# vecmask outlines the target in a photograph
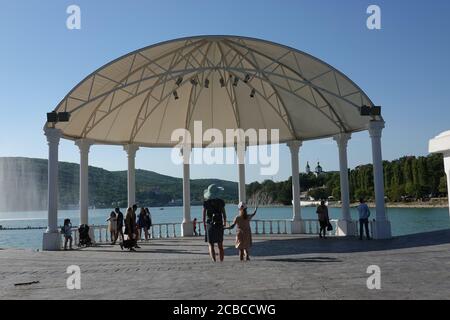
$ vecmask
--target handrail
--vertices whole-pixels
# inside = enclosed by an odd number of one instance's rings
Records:
[[[291,234],[290,225],[291,219],[252,219],[250,222],[252,233],[258,235]],[[175,238],[181,236],[181,223],[167,222],[169,223],[160,223],[152,224],[148,232],[148,239]],[[90,225],[90,235],[94,237],[93,243],[106,243],[111,241],[110,233],[108,230],[108,225]],[[318,234],[320,227],[318,219],[302,219],[304,234]],[[193,236],[204,236],[206,232],[202,222],[197,222]],[[330,219],[330,222],[333,226],[333,230],[326,233],[337,236],[339,236],[337,228],[339,219]],[[72,227],[73,244],[78,245],[79,236],[78,227]],[[375,219],[368,222],[371,236],[373,237]],[[355,224],[354,228],[356,236],[359,236],[358,220],[352,220],[351,223]],[[229,235],[235,235],[236,228],[225,230],[224,234]],[[232,224],[232,221],[227,221],[228,226]],[[141,240],[144,238],[143,232],[140,236]]]

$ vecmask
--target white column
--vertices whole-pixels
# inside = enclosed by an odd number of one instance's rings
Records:
[[[184,237],[189,236],[193,236],[193,224],[191,218],[190,209],[190,195],[191,197],[190,190],[190,164],[191,146],[184,146],[181,151],[183,158],[183,220],[181,228],[182,236]]]
[[[391,237],[391,230],[390,223],[387,218],[385,209],[384,190],[384,176],[382,160],[381,142],[382,130],[384,127],[384,121],[370,121],[369,128],[369,134],[371,138],[372,146],[373,169],[375,194],[376,210],[376,221],[374,226],[375,228],[373,233],[375,239],[385,239]]]
[[[48,160],[48,225],[47,229],[43,235],[43,250],[61,250],[61,236],[58,229],[58,148],[60,139],[62,135],[61,130],[54,128],[45,128],[44,130],[49,147]]]
[[[133,206],[136,202],[136,197],[135,193],[136,188],[135,177],[135,161],[136,153],[139,149],[140,148],[136,145],[132,144],[128,145],[123,146],[125,151],[126,151],[128,158],[127,182],[128,198],[128,207],[129,207]]]
[[[238,162],[238,174],[239,176],[238,185],[239,201],[246,202],[246,198],[245,167],[245,158],[246,148],[245,144],[238,144],[236,147],[237,158]]]
[[[443,154],[444,166],[444,170],[446,175],[447,187],[447,191],[449,206],[449,215],[450,213],[450,150],[446,150]]]
[[[355,235],[355,225],[351,222],[350,209],[349,188],[348,171],[347,148],[348,141],[351,137],[351,133],[340,133],[332,138],[337,142],[339,153],[340,178],[341,200],[341,205],[342,215],[337,224],[337,234],[343,236],[351,235]]]
[[[449,214],[450,212],[450,129],[439,134],[429,141],[429,147],[428,149],[430,153],[439,153],[443,154],[444,168],[447,180],[447,187],[449,206]]]
[[[293,207],[293,217],[291,227],[291,233],[303,233],[304,229],[303,224],[301,217],[300,196],[300,191],[299,168],[299,149],[302,144],[302,141],[292,141],[287,143],[288,148],[289,147],[291,155],[292,183],[292,191],[293,199],[292,203]]]
[[[80,155],[80,165],[79,178],[80,182],[79,189],[79,195],[80,217],[80,224],[89,224],[88,214],[89,202],[89,195],[88,191],[89,179],[88,175],[89,155],[89,151],[93,141],[86,139],[79,139],[74,143],[79,147]]]

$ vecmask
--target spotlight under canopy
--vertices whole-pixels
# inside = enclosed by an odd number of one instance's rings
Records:
[[[220,35],[210,35],[176,39],[148,46],[129,53],[110,62],[92,73],[70,90],[54,109],[55,113],[50,115],[46,126],[61,129],[64,139],[89,139],[99,144],[122,144],[127,143],[151,147],[170,147],[178,145],[171,138],[171,132],[182,127],[193,133],[195,121],[202,121],[204,130],[214,128],[220,130],[225,137],[226,129],[278,129],[280,142],[296,140],[304,141],[333,136],[343,132],[347,133],[365,131],[372,121],[382,120],[381,112],[364,92],[343,73],[317,58],[294,48],[264,40],[245,37]],[[57,112],[70,112],[69,122],[61,122]],[[209,79],[209,89],[205,89],[205,79]],[[369,111],[360,106],[368,106]]]
[[[47,122],[51,123],[64,122],[69,122],[70,120],[70,113],[68,112],[58,112],[55,111],[47,113]]]

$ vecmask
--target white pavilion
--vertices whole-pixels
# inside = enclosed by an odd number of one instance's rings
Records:
[[[204,129],[215,128],[225,133],[225,129],[279,129],[279,143],[287,143],[291,156],[293,198],[292,233],[304,233],[300,204],[299,151],[303,141],[333,137],[337,144],[340,166],[342,214],[337,225],[341,235],[355,235],[355,230],[350,218],[347,146],[353,132],[368,130],[372,146],[376,211],[373,234],[376,239],[391,238],[390,223],[385,212],[381,138],[384,122],[379,109],[360,88],[345,75],[326,63],[302,51],[272,42],[240,36],[210,35],[177,39],[149,46],[129,53],[101,67],[89,75],[72,89],[49,115],[44,128],[49,147],[48,176],[48,227],[43,236],[43,250],[60,250],[60,236],[58,228],[58,146],[61,138],[71,140],[80,148],[80,224],[89,224],[88,205],[88,166],[91,147],[98,145],[122,145],[128,159],[128,202],[130,206],[135,203],[135,156],[139,149],[157,147],[174,148],[179,141],[171,141],[171,133],[180,127],[193,132],[194,121],[201,121]],[[189,162],[183,164],[183,219],[181,227],[183,237],[192,235],[192,224],[190,214]],[[245,162],[238,163],[239,176],[239,201],[245,201]],[[244,150],[237,155],[242,159],[251,142],[245,142]],[[197,146],[183,146],[184,151]]]

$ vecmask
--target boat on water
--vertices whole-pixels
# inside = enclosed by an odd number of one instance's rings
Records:
[[[300,206],[305,207],[313,206],[317,206],[320,205],[320,201],[310,200],[301,200],[300,202]],[[327,202],[326,205],[328,205]]]

